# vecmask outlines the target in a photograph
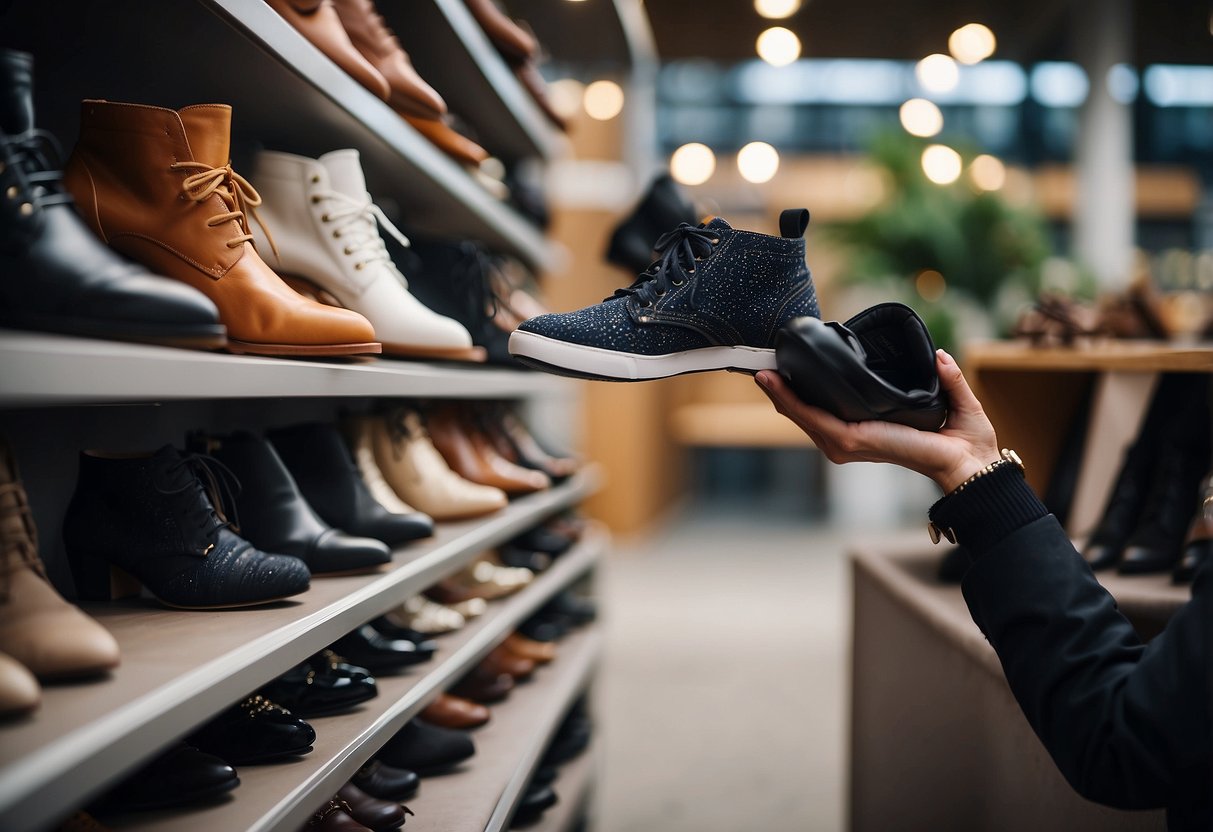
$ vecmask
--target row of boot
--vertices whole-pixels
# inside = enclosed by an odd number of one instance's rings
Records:
[[[470,242],[471,263],[456,243],[429,243],[430,265],[408,250],[409,241],[372,201],[356,149],[338,149],[315,159],[268,150],[256,154],[251,182],[231,167],[230,155],[231,108],[211,103],[175,110],[98,100],[82,102],[80,137],[61,174],[54,138],[35,128],[32,100],[32,59],[22,52],[0,50],[0,151],[0,267],[28,278],[0,285],[0,325],[252,354],[305,357],[385,354],[392,357],[483,362],[491,352],[494,363],[515,366],[502,343],[519,320],[543,309],[521,288],[525,281]],[[411,287],[398,263],[420,277],[426,288]],[[445,285],[455,269],[466,273],[459,288]]]
[[[1101,518],[1082,550],[1093,569],[1115,568],[1124,575],[1171,571],[1175,583],[1190,582],[1196,569],[1213,548],[1213,446],[1209,380],[1202,374],[1163,374],[1133,443],[1128,447]]]

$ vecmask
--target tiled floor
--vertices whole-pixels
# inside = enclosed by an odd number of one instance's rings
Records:
[[[847,535],[793,519],[719,512],[700,507],[683,513],[658,533],[633,546],[620,542],[599,579],[609,645],[598,693],[602,773],[597,805],[598,832],[794,832],[830,832],[843,829],[846,767],[849,582],[845,558]]]

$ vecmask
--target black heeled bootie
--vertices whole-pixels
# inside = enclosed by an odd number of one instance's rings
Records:
[[[198,455],[183,455],[169,445],[149,456],[106,456],[91,451],[80,454],[78,482],[65,518],[63,536],[79,599],[105,600],[133,589],[132,577],[151,595],[168,606],[187,608],[221,608],[257,605],[302,593],[309,587],[309,570],[298,558],[261,552],[230,529],[218,496],[231,476],[213,461]]]

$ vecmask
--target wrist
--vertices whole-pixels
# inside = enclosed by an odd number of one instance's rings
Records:
[[[956,462],[948,469],[932,477],[945,495],[952,493],[955,489],[991,463],[1001,458],[1000,452],[996,447],[987,450],[966,454],[962,459]]]

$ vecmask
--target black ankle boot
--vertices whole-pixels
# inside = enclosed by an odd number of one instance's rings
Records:
[[[1165,430],[1149,495],[1138,525],[1126,544],[1119,566],[1121,574],[1136,574],[1171,570],[1180,558],[1184,540],[1195,512],[1200,504],[1200,483],[1209,466],[1210,453],[1208,383],[1203,377],[1194,380],[1193,389]]]
[[[620,266],[632,275],[642,273],[654,259],[654,250],[658,239],[667,231],[682,223],[695,224],[697,220],[694,208],[669,174],[662,174],[653,180],[644,196],[629,215],[616,226],[611,236],[606,254],[607,261]]]
[[[320,423],[309,423],[271,431],[267,435],[278,454],[289,470],[307,502],[325,522],[352,535],[372,538],[392,546],[432,535],[434,530],[433,520],[423,513],[399,514],[389,511],[374,499],[361,477],[336,426]]]
[[[241,485],[236,501],[241,532],[257,545],[267,550],[295,556],[303,560],[314,574],[365,570],[390,562],[390,549],[380,540],[351,536],[326,524],[309,505],[283,462],[269,442],[246,431],[239,431],[224,437],[195,434],[190,437],[190,447],[213,456],[234,472]]]
[[[0,48],[0,276],[0,326],[203,348],[219,348],[226,343],[225,328],[220,324],[216,307],[196,289],[155,275],[115,254],[93,235],[76,214],[70,196],[61,188],[57,148],[52,135],[34,128],[32,97],[32,55]]]
[[[299,594],[309,587],[309,571],[299,558],[261,552],[229,529],[230,524],[215,507],[219,492],[226,487],[225,473],[213,461],[194,455],[182,455],[168,445],[148,457],[108,457],[86,452],[80,455],[79,479],[64,521],[63,539],[80,600],[97,601],[112,598],[111,565],[138,580],[147,591],[167,606],[190,608],[219,608],[255,605]]]

